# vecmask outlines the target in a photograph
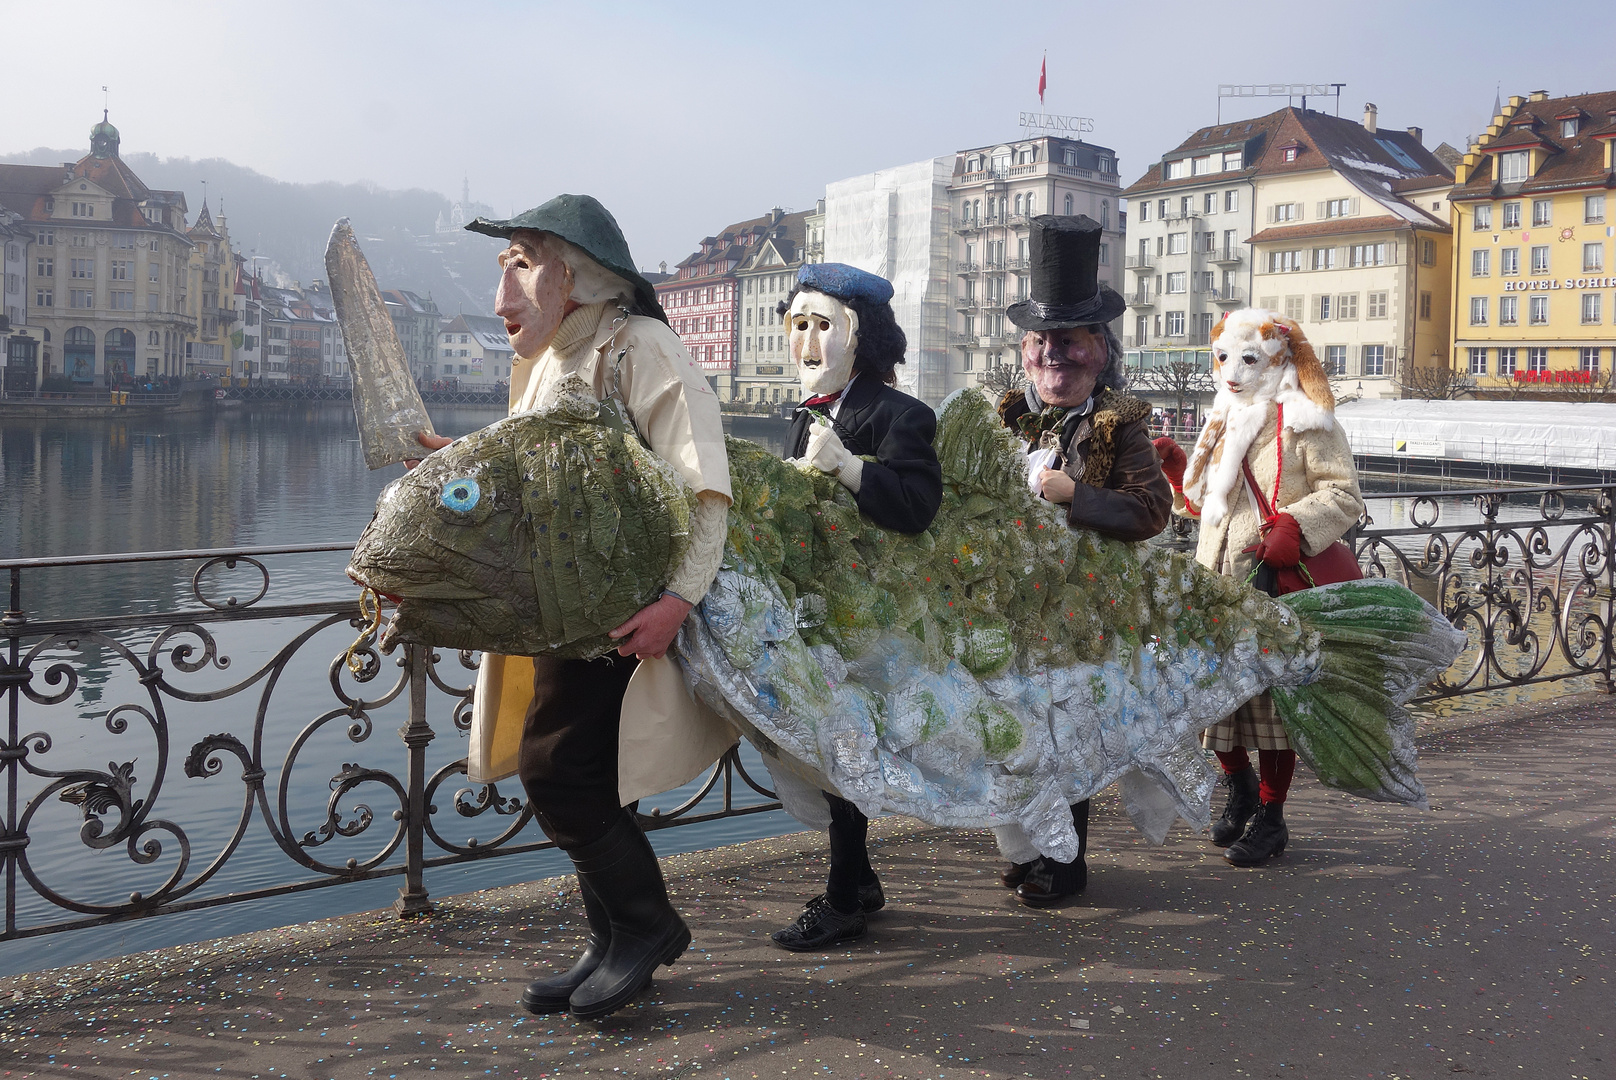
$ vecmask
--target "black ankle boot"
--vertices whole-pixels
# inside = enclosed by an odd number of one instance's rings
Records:
[[[692,941],[690,931],[667,897],[666,887],[653,850],[639,826],[625,813],[603,838],[569,853],[581,881],[599,900],[610,928],[607,948],[596,968],[569,996],[572,1015],[586,1019],[605,1016],[622,1007],[647,986],[657,965],[674,963]]]
[[[571,995],[598,967],[608,948],[611,932],[610,920],[605,910],[586,882],[580,879],[580,891],[590,932],[583,951],[569,970],[562,974],[532,981],[525,989],[520,1003],[529,1013],[542,1014],[568,1011]]]
[[[1256,813],[1259,803],[1259,779],[1254,767],[1249,765],[1237,772],[1228,774],[1226,778],[1230,790],[1228,800],[1220,818],[1211,825],[1210,841],[1216,846],[1226,848],[1240,838],[1252,816]]]
[[[1079,894],[1085,889],[1087,873],[1084,857],[1080,855],[1075,861],[1063,863],[1041,856],[1032,864],[1023,881],[1015,890],[1016,898],[1026,906],[1037,908],[1055,906]]]
[[[1288,841],[1288,829],[1283,819],[1283,804],[1263,802],[1259,806],[1242,836],[1225,850],[1224,857],[1234,865],[1244,867],[1256,866],[1283,852]]]
[[[1025,881],[1028,873],[1034,864],[1032,862],[1020,863],[1012,862],[1003,867],[999,874],[999,880],[1005,888],[1014,890]]]

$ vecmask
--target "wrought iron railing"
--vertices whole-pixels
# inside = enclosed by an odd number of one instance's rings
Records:
[[[522,793],[467,782],[464,756],[451,739],[469,729],[473,655],[411,647],[385,658],[363,640],[355,650],[357,675],[343,661],[362,620],[358,601],[328,598],[347,546],[310,545],[4,561],[10,597],[0,621],[0,698],[6,707],[0,761],[4,782],[0,858],[4,879],[4,940],[393,876],[403,877],[395,908],[403,916],[430,910],[427,870],[553,846],[535,831]],[[1470,637],[1470,645],[1419,701],[1582,678],[1612,691],[1616,518],[1616,484],[1597,487],[1370,494],[1356,549],[1366,572],[1400,580],[1436,604]],[[774,810],[779,804],[733,751],[669,808],[640,808],[639,821],[652,830]],[[32,610],[28,598],[52,592],[77,597],[53,612]],[[401,746],[375,734],[390,718],[398,721]],[[1474,499],[1474,521],[1452,520],[1466,495]],[[1392,500],[1403,500],[1407,524],[1392,525]],[[1193,540],[1193,527],[1175,520],[1177,543]],[[103,595],[112,611],[85,610]],[[220,805],[199,811],[198,792]]]
[[[1354,550],[1366,575],[1394,579],[1425,597],[1469,636],[1469,643],[1452,666],[1414,700],[1422,705],[1473,693],[1584,679],[1603,692],[1615,692],[1616,634],[1616,484],[1584,487],[1521,487],[1364,494],[1366,511],[1358,526]],[[1196,527],[1189,519],[1175,518],[1170,531],[1185,546],[1195,541]],[[1451,520],[1466,501],[1475,507],[1474,521]],[[1388,527],[1398,501],[1407,524]]]
[[[163,913],[190,910],[388,876],[404,878],[395,907],[401,916],[430,911],[427,869],[553,847],[536,828],[521,792],[467,782],[464,754],[432,743],[470,728],[474,655],[406,647],[384,658],[365,640],[352,650],[356,673],[343,661],[362,619],[357,600],[305,598],[312,580],[328,595],[349,546],[312,545],[3,561],[10,597],[0,621],[0,693],[5,715],[0,761],[4,782],[0,859],[4,893],[3,941]],[[637,817],[647,831],[773,810],[780,805],[732,751],[671,806],[638,807]],[[107,593],[125,597],[108,614],[31,610],[28,597],[45,592],[41,578],[77,578],[75,608]],[[398,720],[401,745],[374,736],[389,717]],[[232,779],[241,786],[232,800],[218,787]],[[115,867],[86,859],[116,855]],[[253,663],[236,677],[237,658]]]

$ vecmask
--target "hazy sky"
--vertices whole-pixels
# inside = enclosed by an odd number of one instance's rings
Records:
[[[385,187],[424,187],[457,196],[464,175],[475,198],[518,212],[564,190],[595,194],[619,217],[641,266],[681,260],[703,236],[776,205],[805,209],[836,179],[1017,136],[1017,111],[1035,107],[1039,63],[1048,50],[1047,111],[1094,117],[1093,141],[1117,149],[1125,184],[1189,132],[1216,119],[1218,83],[1346,82],[1340,112],[1360,118],[1365,101],[1377,102],[1382,127],[1423,126],[1428,146],[1459,142],[1484,126],[1498,85],[1504,96],[1542,88],[1556,95],[1616,88],[1605,3],[1557,0],[1547,22],[1518,2],[1211,3],[820,3],[804,6],[728,3],[350,3],[343,0],[197,3],[0,1],[7,106],[0,124],[0,152],[86,146],[107,86],[125,150],[194,158],[222,157],[285,181],[372,181]],[[1224,119],[1261,114],[1284,100],[1225,101]]]

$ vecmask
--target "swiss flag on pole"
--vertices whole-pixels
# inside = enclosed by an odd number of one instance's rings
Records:
[[[1040,75],[1038,83],[1038,90],[1041,107],[1044,103],[1044,97],[1047,84],[1047,54],[1046,54],[1041,65]]]

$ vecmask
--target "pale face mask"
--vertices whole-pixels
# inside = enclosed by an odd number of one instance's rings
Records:
[[[858,331],[858,315],[840,301],[822,292],[803,290],[794,298],[787,315],[791,356],[798,366],[801,384],[806,396],[830,394],[841,390],[851,378]]]

